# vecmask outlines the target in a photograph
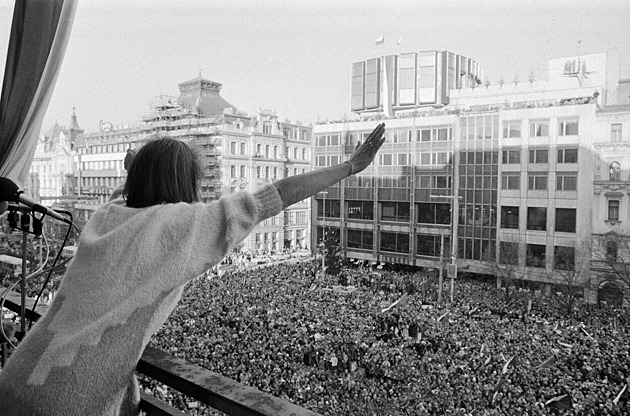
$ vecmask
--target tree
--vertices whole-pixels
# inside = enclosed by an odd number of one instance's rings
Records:
[[[491,246],[484,254],[484,262],[488,265],[490,273],[495,275],[497,280],[497,288],[505,286],[505,300],[508,304],[512,299],[513,290],[522,279],[522,273],[519,273],[519,248],[518,235],[513,235],[499,242],[499,252],[497,258],[495,247]]]
[[[583,246],[574,247],[556,246],[554,252],[554,276],[560,283],[561,290],[563,295],[559,303],[565,308],[567,313],[572,313],[578,292],[582,291],[583,287],[588,283],[583,280],[583,275],[588,273],[588,266],[589,256],[588,249]]]
[[[323,258],[324,265],[323,272],[330,275],[338,275],[341,270],[341,252],[339,238],[339,234],[333,230],[326,228],[324,232],[323,253],[324,260]]]

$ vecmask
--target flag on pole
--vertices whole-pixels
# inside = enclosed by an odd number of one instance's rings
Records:
[[[394,302],[386,308],[382,309],[381,313],[384,313],[392,309],[397,306],[403,306],[407,305],[408,301],[408,297],[406,293],[401,297],[401,298]]]
[[[626,384],[619,393],[613,401],[613,404],[617,405],[617,404],[627,391],[628,389],[628,384]]]
[[[381,36],[375,39],[375,45],[380,45],[384,44],[385,39],[384,36]]]
[[[509,366],[512,365],[516,356],[512,356],[504,365],[502,371],[503,374],[506,374],[508,371]]]
[[[554,366],[555,364],[555,358],[556,357],[552,356],[550,358],[546,360],[537,367],[537,369],[550,368]]]

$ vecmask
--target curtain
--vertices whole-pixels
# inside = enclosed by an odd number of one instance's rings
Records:
[[[0,176],[10,178],[20,186],[26,182],[38,139],[42,122],[54,88],[69,38],[76,7],[77,0],[16,0],[14,11],[0,102]]]

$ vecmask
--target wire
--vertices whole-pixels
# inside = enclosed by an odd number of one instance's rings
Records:
[[[0,306],[0,331],[2,335],[13,348],[17,347],[12,343],[7,335],[4,330],[4,327],[2,326],[2,322],[4,318],[4,314],[1,312],[4,308],[4,305],[10,291],[12,291],[16,286],[19,283],[24,279],[25,281],[32,278],[36,276],[42,272],[48,260],[50,252],[50,247],[46,238],[45,234],[42,234],[42,237],[46,245],[46,259],[40,263],[40,267],[36,271],[25,277],[23,275],[22,279],[18,279],[14,284],[6,289],[3,293],[1,297]],[[25,317],[21,317],[21,319],[25,319]]]
[[[70,234],[70,232],[73,226],[78,230],[78,229],[74,224],[72,220],[72,214],[68,212],[64,212],[70,217],[70,225],[69,225],[63,242],[54,260],[47,277],[43,284],[41,289],[36,298],[31,311],[34,313],[37,305],[47,285],[51,278],[57,262],[60,257],[67,242]],[[33,321],[29,321],[29,331],[32,326]]]
[[[4,326],[2,325],[2,321],[4,318],[4,313],[1,312],[4,308],[4,304],[9,292],[13,290],[17,284],[22,280],[18,279],[13,285],[8,287],[3,293],[0,300],[0,331],[2,335],[7,341],[14,349],[17,348],[15,344],[14,345],[6,334],[4,330]]]

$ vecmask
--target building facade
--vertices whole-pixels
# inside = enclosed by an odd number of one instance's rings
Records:
[[[204,174],[200,184],[200,197],[206,203],[223,195],[243,190],[254,191],[285,176],[304,172],[310,167],[312,127],[286,120],[281,122],[273,111],[265,110],[252,117],[238,110],[221,96],[221,84],[201,78],[179,84],[180,93],[178,97],[159,96],[152,105],[150,113],[143,117],[142,123],[132,126],[116,126],[108,122],[100,122],[99,131],[78,134],[71,143],[73,151],[72,169],[75,221],[81,228],[96,209],[109,200],[114,191],[124,185],[127,173],[123,163],[128,151],[138,149],[145,143],[158,137],[170,137],[186,142],[198,152],[202,159]],[[253,252],[273,252],[288,248],[307,248],[310,241],[310,201],[304,201],[261,223],[243,243],[243,249]],[[32,169],[41,169],[37,157]]]
[[[450,88],[447,100],[423,107],[415,100],[412,111],[395,101],[389,117],[387,96],[380,96],[380,104],[369,109],[353,104],[353,109],[359,113],[359,120],[324,124],[315,126],[314,156],[315,166],[327,166],[344,160],[351,154],[356,142],[364,139],[374,127],[376,119],[386,121],[386,140],[373,166],[315,197],[317,209],[313,217],[314,228],[312,245],[321,240],[323,227],[327,227],[339,236],[345,258],[436,268],[442,255],[469,272],[490,273],[503,264],[514,265],[517,278],[539,282],[545,285],[570,286],[596,302],[602,282],[615,280],[619,294],[630,289],[596,266],[598,253],[590,247],[607,243],[612,233],[619,238],[630,234],[625,228],[630,214],[627,188],[630,160],[623,140],[630,110],[625,81],[619,79],[619,63],[615,54],[603,53],[550,60],[548,80],[496,85],[474,83],[468,88]],[[376,58],[378,68],[388,65],[388,57]],[[406,53],[393,60],[400,63]],[[356,92],[353,72],[353,101]],[[453,84],[442,76],[441,83]]]

